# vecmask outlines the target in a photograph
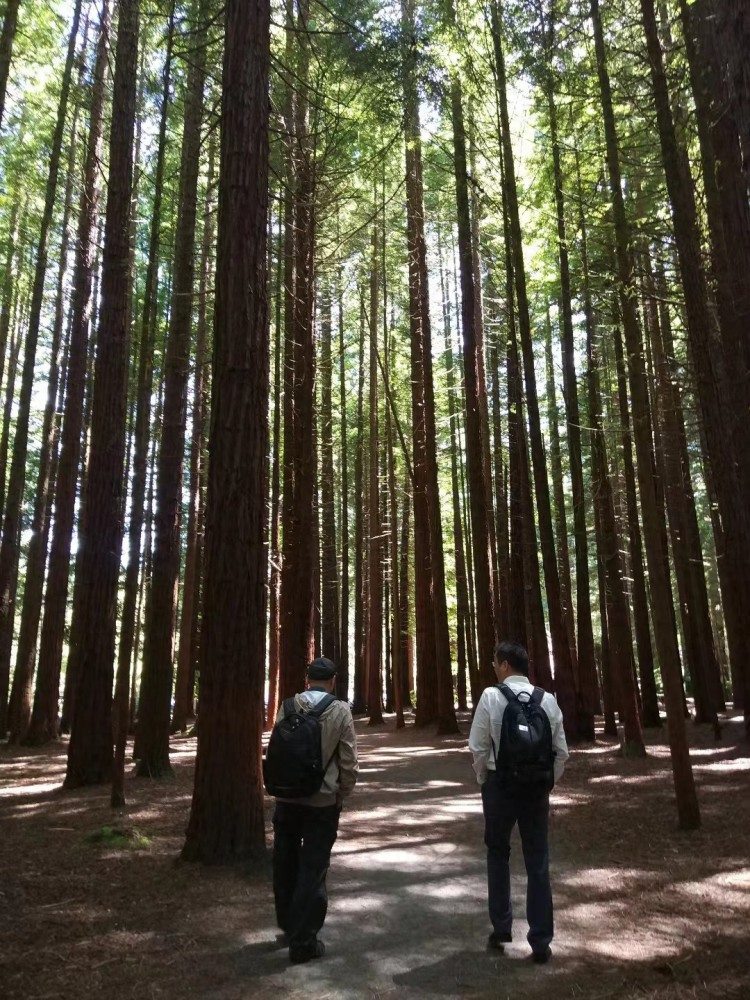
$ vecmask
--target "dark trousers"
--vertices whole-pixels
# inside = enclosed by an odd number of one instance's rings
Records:
[[[305,948],[312,945],[325,920],[328,900],[325,881],[330,862],[331,850],[336,839],[340,812],[338,806],[320,807],[277,801],[274,815],[273,884],[278,927],[287,932],[291,948]]]
[[[501,783],[491,770],[481,789],[485,822],[485,842],[487,849],[489,912],[493,930],[499,934],[510,933],[513,919],[510,892],[510,838],[514,825],[518,823],[527,875],[527,918],[529,925],[528,941],[533,951],[544,951],[553,938],[553,908],[549,874],[548,830],[549,794],[545,793],[528,798],[513,797]]]

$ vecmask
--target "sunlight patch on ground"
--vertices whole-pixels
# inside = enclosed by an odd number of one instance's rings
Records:
[[[33,782],[25,784],[17,784],[5,787],[0,789],[0,798],[11,798],[17,795],[21,796],[39,794],[53,791],[60,788],[60,780],[55,781],[37,782]]]
[[[618,774],[594,776],[588,779],[588,784],[641,785],[645,783],[656,783],[662,780],[666,772],[660,770],[644,772],[633,775]]]
[[[617,888],[625,888],[629,882],[642,878],[649,878],[653,875],[643,869],[629,868],[603,867],[599,868],[586,868],[557,879],[560,883],[570,888],[579,888],[590,891],[592,885],[600,886],[607,891]]]
[[[714,900],[719,892],[722,903],[722,907],[746,910],[750,909],[750,868],[739,871],[719,873],[703,879],[679,884],[673,888],[680,893],[705,899]]]
[[[744,757],[737,758],[696,765],[694,769],[701,772],[721,772],[744,771],[750,770],[750,758]]]

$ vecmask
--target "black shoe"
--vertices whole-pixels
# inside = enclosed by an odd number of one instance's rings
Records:
[[[296,964],[301,964],[317,958],[322,958],[325,953],[325,946],[323,942],[316,938],[312,946],[296,947],[290,947],[289,952],[289,958],[291,963]]]
[[[503,951],[505,943],[510,943],[512,940],[512,936],[510,932],[501,933],[493,931],[488,937],[487,942],[488,948]]]
[[[538,964],[546,964],[552,957],[552,953],[551,949],[548,945],[545,949],[538,951],[532,951],[532,960]]]

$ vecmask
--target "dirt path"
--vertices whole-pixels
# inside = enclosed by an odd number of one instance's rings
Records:
[[[750,998],[750,758],[736,722],[727,726],[722,744],[712,744],[707,733],[694,730],[694,758],[704,814],[704,829],[690,836],[676,831],[666,745],[653,741],[646,762],[624,761],[607,742],[576,752],[553,801],[552,856],[556,913],[555,960],[544,968],[527,961],[520,849],[512,854],[516,938],[503,957],[483,950],[487,931],[481,807],[463,738],[440,741],[412,727],[396,735],[392,721],[378,731],[358,724],[362,750],[362,781],[344,814],[329,876],[330,910],[323,936],[329,952],[323,961],[292,968],[276,938],[267,865],[254,872],[216,871],[175,864],[189,807],[194,740],[175,739],[176,780],[156,785],[130,778],[126,819],[145,839],[137,849],[89,841],[88,835],[113,821],[103,791],[60,793],[65,746],[41,753],[0,751],[0,996],[8,1000],[144,998],[234,1000],[276,998],[449,997],[538,998]]]

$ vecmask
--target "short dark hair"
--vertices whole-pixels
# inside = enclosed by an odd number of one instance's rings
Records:
[[[509,641],[502,641],[495,647],[495,659],[498,664],[507,661],[514,671],[528,677],[529,673],[529,658],[526,649],[521,645],[517,643]]]
[[[329,680],[336,676],[337,669],[334,663],[329,659],[325,657],[318,657],[309,664],[307,668],[307,675],[310,680]]]

